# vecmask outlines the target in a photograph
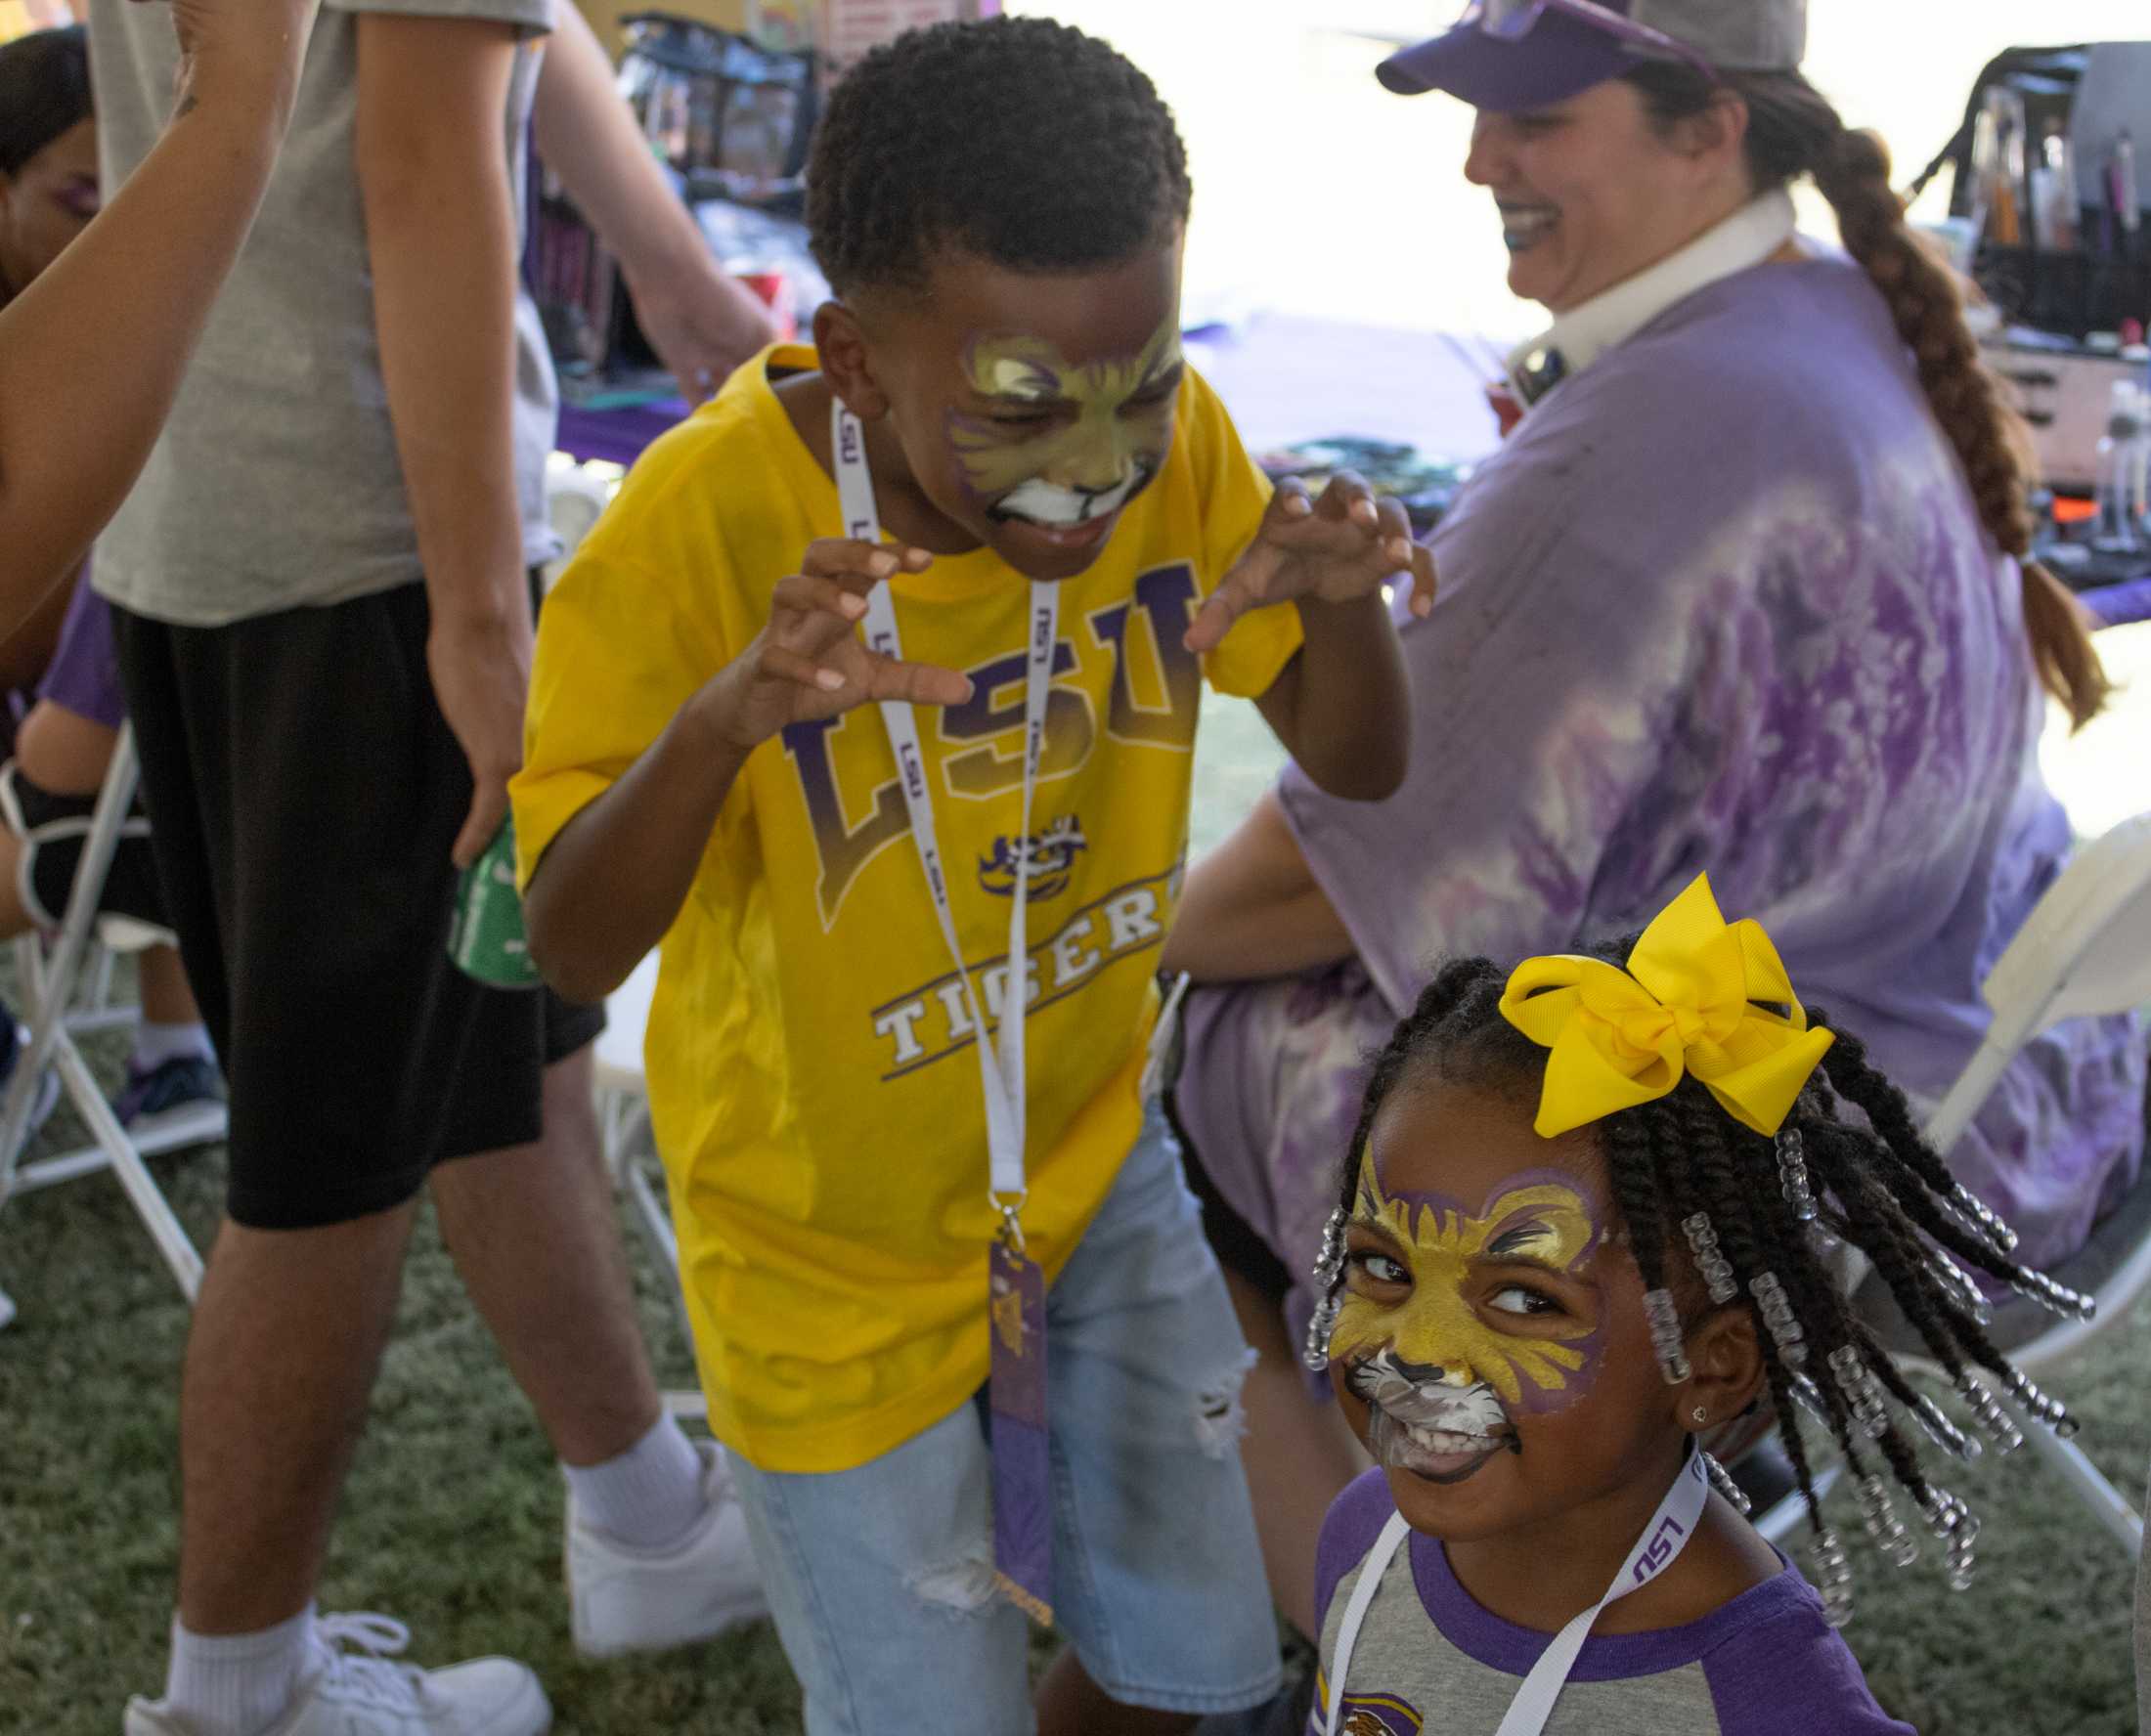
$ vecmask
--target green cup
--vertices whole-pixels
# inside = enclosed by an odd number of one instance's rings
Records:
[[[520,900],[515,884],[515,850],[512,825],[509,821],[461,878],[449,941],[449,955],[456,966],[478,981],[505,990],[536,987],[542,979],[531,958]]]

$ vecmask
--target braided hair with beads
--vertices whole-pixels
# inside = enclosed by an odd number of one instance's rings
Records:
[[[1982,1324],[1986,1305],[1964,1270],[1983,1273],[2061,1313],[2085,1314],[2090,1303],[2010,1259],[2007,1233],[1991,1214],[1972,1212],[1939,1154],[1920,1137],[1904,1095],[1872,1065],[1857,1039],[1841,1031],[1774,1138],[1735,1121],[1692,1074],[1662,1096],[1597,1120],[1614,1204],[1648,1297],[1671,1298],[1675,1280],[1696,1277],[1681,1228],[1696,1221],[1737,1286],[1734,1300],[1691,1310],[1689,1327],[1711,1306],[1743,1307],[1753,1317],[1770,1401],[1813,1528],[1820,1587],[1834,1624],[1850,1615],[1852,1579],[1844,1548],[1823,1517],[1798,1416],[1806,1410],[1829,1435],[1859,1489],[1866,1529],[1879,1550],[1903,1566],[1917,1547],[1894,1509],[1886,1477],[1909,1496],[1946,1550],[1952,1585],[1968,1584],[1978,1522],[1958,1499],[1928,1479],[1907,1422],[1960,1458],[1977,1457],[1981,1445],[1908,1381],[1837,1280],[1840,1247],[1864,1254],[1930,1358],[1951,1374],[1980,1432],[2005,1453],[2023,1438],[1994,1395],[2000,1388],[2034,1420],[2068,1435],[2076,1420],[2009,1365]],[[1428,1066],[1454,1082],[1528,1091],[1543,1076],[1548,1054],[1502,1014],[1508,973],[1476,957],[1443,968],[1375,1061],[1360,1118],[1340,1171],[1338,1232],[1354,1207],[1362,1155],[1381,1108],[1408,1071]],[[1324,1293],[1308,1359],[1319,1364],[1342,1282],[1341,1258],[1326,1258],[1316,1277]],[[1635,948],[1633,939],[1590,954],[1619,967]],[[1677,1328],[1672,1354],[1659,1349],[1668,1381],[1681,1381]],[[1700,1279],[1683,1287],[1702,1297]]]

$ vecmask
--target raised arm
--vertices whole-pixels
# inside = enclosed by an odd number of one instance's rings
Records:
[[[743,652],[704,681],[626,772],[574,815],[547,848],[526,890],[525,913],[532,955],[549,983],[568,1000],[593,1001],[612,991],[669,930],[685,899],[719,815],[753,752],[792,722],[827,717],[883,699],[943,706],[964,703],[973,689],[963,674],[931,666],[897,662],[869,650],[856,630],[871,589],[902,569],[916,574],[932,563],[926,551],[831,539],[811,544],[798,572],[775,585],[768,622]],[[540,699],[533,756],[534,776],[547,773],[545,702]],[[561,599],[573,608],[573,573],[549,612],[549,636]],[[541,695],[551,672],[540,667]]]
[[[287,124],[313,14],[313,0],[182,0],[172,8],[184,57],[174,118],[150,156],[62,257],[0,313],[0,630],[11,630],[74,571],[90,542],[128,494],[163,424],[213,302],[247,235]]]

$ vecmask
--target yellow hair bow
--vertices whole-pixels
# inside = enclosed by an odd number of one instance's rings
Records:
[[[1826,1028],[1811,1029],[1775,946],[1757,922],[1727,924],[1702,874],[1646,928],[1624,970],[1594,958],[1558,954],[1526,960],[1511,976],[1500,1007],[1505,1019],[1550,1053],[1535,1130],[1546,1139],[1669,1094],[1691,1071],[1736,1121],[1774,1137],[1834,1038]],[[1756,1005],[1757,1001],[1786,1005],[1789,1018]]]

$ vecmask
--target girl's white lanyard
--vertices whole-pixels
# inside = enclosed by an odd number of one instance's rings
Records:
[[[1494,1736],[1541,1736],[1597,1618],[1610,1603],[1649,1583],[1675,1560],[1690,1540],[1707,1504],[1709,1485],[1701,1454],[1690,1441],[1687,1461],[1600,1603],[1573,1618],[1551,1641],[1523,1682]],[[1329,1673],[1326,1736],[1338,1736],[1351,1658],[1376,1593],[1411,1530],[1401,1515],[1392,1514],[1362,1568],[1340,1627],[1333,1670]]]
[[[1033,798],[1055,658],[1059,602],[1058,585],[1033,583],[1027,677],[1021,828],[1013,843],[1015,873],[999,1044],[996,1048],[957,938],[915,716],[907,704],[884,701],[879,708],[896,757],[911,836],[977,1040],[988,1138],[990,1193],[1017,1246],[1022,1246],[1018,1219],[1026,1194],[1026,1079],[1025,1035],[1029,988],[1027,911]],[[839,400],[832,405],[832,454],[847,537],[879,544],[882,535],[861,422]],[[885,581],[870,591],[864,629],[869,649],[893,659],[902,656],[891,585]]]

